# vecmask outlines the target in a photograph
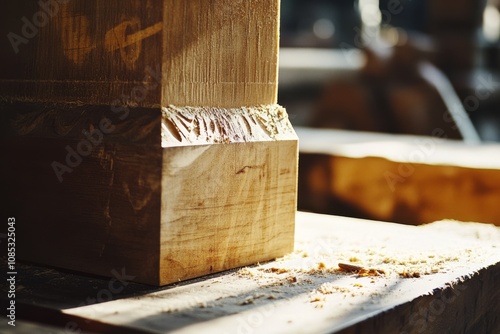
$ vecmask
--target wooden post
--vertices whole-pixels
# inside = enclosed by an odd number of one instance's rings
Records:
[[[112,276],[112,270],[126,270],[129,280],[160,285],[279,257],[293,249],[297,175],[297,138],[284,109],[276,104],[279,7],[279,0],[233,1],[118,0],[105,2],[76,0],[63,4],[53,0],[49,9],[39,5],[4,4],[2,10],[13,13],[0,29],[7,38],[2,40],[0,72],[1,132],[8,135],[0,144],[7,157],[1,179],[9,193],[6,216],[15,216],[18,222],[18,256],[24,259],[95,274]],[[48,20],[41,24],[42,11]]]

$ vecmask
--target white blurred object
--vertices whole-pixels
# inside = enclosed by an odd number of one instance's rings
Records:
[[[500,36],[500,13],[497,8],[492,5],[488,5],[485,9],[483,16],[483,33],[486,40],[490,42],[495,42],[499,40]]]
[[[281,48],[279,59],[279,73],[280,85],[285,85],[309,83],[322,83],[333,78],[345,76],[354,73],[362,68],[365,63],[365,57],[362,51],[358,49],[325,49],[303,48]]]
[[[318,38],[323,39],[328,39],[332,38],[335,32],[335,27],[332,21],[328,19],[319,19],[314,23],[313,28],[314,33]]]

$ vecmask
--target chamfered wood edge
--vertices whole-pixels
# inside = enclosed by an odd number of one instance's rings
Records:
[[[236,108],[184,107],[170,106],[162,108],[162,140],[163,154],[160,275],[160,285],[222,271],[241,266],[274,259],[293,250],[295,215],[297,204],[298,150],[298,140],[284,108],[278,105],[264,105]],[[180,253],[171,245],[178,243],[189,251],[190,257],[183,261]],[[198,228],[204,229],[206,243],[193,244],[193,240],[199,240]],[[224,241],[222,247],[212,244],[218,238]],[[234,234],[244,238],[240,243]],[[260,236],[254,229],[265,231]],[[193,256],[197,258],[199,263],[192,262]]]
[[[162,108],[162,147],[169,147],[212,144],[286,140],[297,140],[297,136],[289,120],[285,108],[275,104],[273,105],[264,105],[235,108],[205,107],[179,107],[171,105]]]

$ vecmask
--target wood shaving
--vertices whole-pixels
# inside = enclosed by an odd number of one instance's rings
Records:
[[[273,267],[271,268],[263,270],[266,272],[270,272],[274,273],[281,274],[289,272],[290,271],[284,268],[277,268]]]
[[[343,263],[339,263],[338,265],[340,269],[341,269],[348,272],[358,272],[362,270],[363,268],[363,267],[355,265],[347,264]]]
[[[358,277],[377,276],[381,276],[386,274],[384,270],[380,269],[366,268],[359,266],[350,264],[340,263],[338,265],[340,269],[341,269],[347,272],[353,272],[358,274]]]
[[[320,302],[325,300],[325,297],[319,293],[312,293],[310,296],[310,301],[311,303]]]
[[[407,278],[418,278],[422,275],[417,271],[407,271],[406,269],[399,273],[400,277]]]
[[[376,276],[380,276],[385,275],[385,271],[381,269],[366,269],[364,268],[359,271],[358,276],[359,277]]]
[[[322,294],[332,294],[336,292],[346,293],[351,291],[349,290],[351,289],[344,287],[335,285],[331,283],[324,283],[315,291],[318,292]]]

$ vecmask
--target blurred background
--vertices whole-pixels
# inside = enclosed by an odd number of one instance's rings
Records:
[[[481,147],[500,141],[500,0],[282,0],[279,103],[286,107],[291,121],[298,132],[301,144],[299,178],[299,209],[309,211],[414,224],[420,224],[447,218],[495,223],[500,224],[498,169],[487,176],[485,170],[492,171],[491,163],[499,160],[497,154],[481,153]],[[436,152],[433,157],[442,162],[430,167],[400,161],[390,163],[387,157],[400,148],[401,157],[419,153],[414,139],[408,139],[409,146],[401,146],[407,135],[427,136],[451,139],[461,148],[457,150],[449,149],[445,142],[442,152],[450,158],[442,159]],[[365,149],[364,157],[351,155],[351,148]],[[473,171],[470,163],[480,161]]]
[[[282,0],[280,76],[279,103],[286,107],[294,125],[380,132],[430,135],[433,128],[443,125],[443,109],[451,109],[451,117],[456,116],[447,99],[457,100],[442,93],[446,87],[440,87],[429,73],[422,73],[418,66],[427,62],[437,68],[449,81],[480,137],[484,141],[500,141],[500,79],[498,75],[500,67],[500,25],[499,0],[334,0]],[[459,139],[467,135],[450,130],[449,137]]]

